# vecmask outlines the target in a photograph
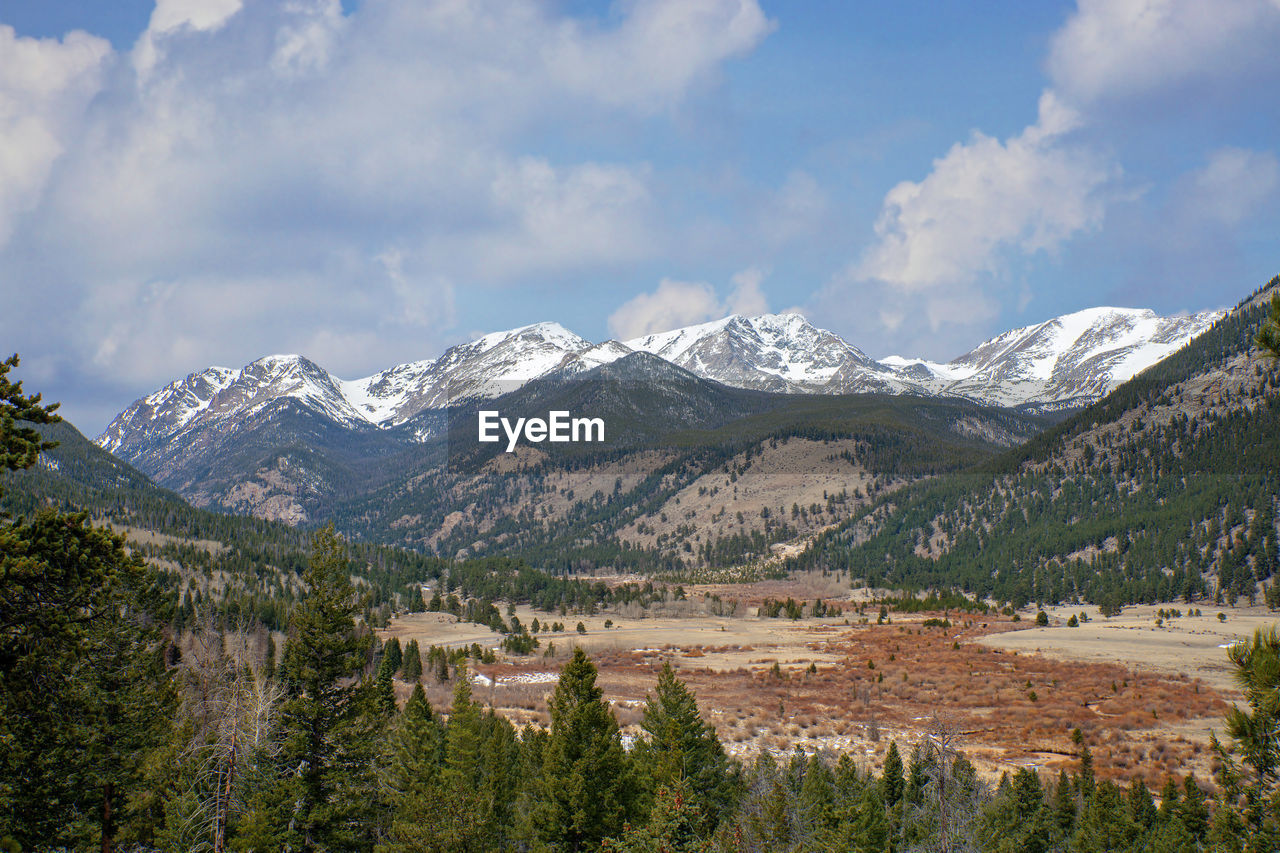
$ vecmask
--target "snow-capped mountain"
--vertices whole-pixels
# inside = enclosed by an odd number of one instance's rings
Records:
[[[918,390],[913,383],[901,383],[892,369],[884,367],[832,332],[817,328],[798,314],[767,315],[751,318],[733,315],[720,320],[626,341],[627,348],[657,355],[697,374],[732,386],[779,392],[822,393],[904,393]]]
[[[448,349],[437,359],[406,363],[360,379],[342,381],[302,355],[271,355],[238,369],[211,366],[140,399],[114,419],[96,443],[147,470],[183,435],[217,424],[234,424],[286,401],[345,429],[389,429],[466,399],[497,396],[552,372],[579,373],[639,351],[656,355],[699,376],[736,387],[790,393],[905,393],[960,397],[991,405],[1047,410],[1086,405],[1188,342],[1221,316],[1217,311],[1164,319],[1148,309],[1093,308],[1001,334],[947,364],[893,356],[876,362],[852,344],[795,314],[738,316],[620,342],[595,344],[555,323],[541,323],[496,333]],[[429,422],[411,431],[419,441],[435,430]]]
[[[596,345],[554,323],[542,323],[487,335],[473,342],[452,347],[437,359],[402,364],[364,378],[342,381],[301,355],[277,355],[259,359],[239,369],[209,367],[142,398],[116,417],[96,440],[100,446],[127,459],[136,459],[154,444],[167,442],[200,425],[241,421],[277,401],[288,400],[345,427],[394,427],[425,410],[439,409],[468,398],[493,396],[513,390],[528,381],[555,371],[578,372],[616,359],[631,352],[615,341]]]
[[[1012,330],[985,342],[964,355],[945,364],[891,356],[880,363],[893,369],[906,381],[915,381],[928,393],[963,397],[990,405],[1031,407],[1045,411],[1091,404],[1123,382],[1173,353],[1212,325],[1223,313],[1209,311],[1183,317],[1160,317],[1151,310],[1099,307],[1064,315],[1039,324]]]
[[[540,323],[508,331],[489,334],[469,343],[454,346],[434,361],[423,361],[400,365],[364,378],[341,383],[343,392],[365,419],[379,426],[399,425],[423,410],[438,409],[463,399],[494,396],[513,390],[528,381],[555,371],[578,372],[616,359],[631,352],[614,341],[596,345],[555,323]]]
[[[109,451],[130,459],[132,450],[174,437],[196,423],[240,419],[251,415],[282,399],[293,399],[333,421],[348,426],[367,421],[342,392],[339,381],[309,359],[296,355],[272,355],[255,361],[238,370],[215,366],[187,376],[137,401],[113,420],[95,442]]]

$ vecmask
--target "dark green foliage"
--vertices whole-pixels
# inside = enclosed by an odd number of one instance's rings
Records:
[[[1272,358],[1280,358],[1280,293],[1273,293],[1270,302],[1266,319],[1259,328],[1254,340],[1255,345],[1268,356]]]
[[[881,789],[884,802],[890,807],[895,806],[901,800],[905,786],[905,782],[903,774],[903,765],[896,741],[891,743],[885,760],[881,782]]]
[[[405,681],[412,683],[418,682],[421,678],[423,671],[419,645],[416,639],[411,639],[404,650],[400,669],[400,674]]]
[[[398,673],[401,669],[403,658],[403,652],[400,641],[398,637],[391,637],[384,645],[383,653],[389,667],[393,673]]]
[[[708,837],[736,804],[737,780],[735,769],[728,759],[714,730],[700,715],[695,698],[667,661],[659,674],[655,692],[648,697],[640,726],[646,736],[637,744],[633,754],[639,771],[651,795],[664,789],[681,799],[681,813],[691,820],[694,813],[703,837]]]
[[[21,382],[14,382],[8,379],[9,371],[20,364],[19,356],[15,354],[0,362],[0,470],[15,471],[32,467],[41,452],[55,447],[57,443],[45,439],[33,426],[20,426],[19,421],[31,424],[49,424],[59,422],[60,418],[54,413],[59,404],[41,405],[41,395],[23,395]]]
[[[596,685],[596,668],[579,647],[564,668],[550,703],[551,729],[545,748],[534,822],[539,837],[557,850],[576,851],[593,848],[607,837],[618,837],[631,814],[634,786],[630,759],[622,748],[617,722]]]
[[[1246,363],[1242,386],[1201,395],[1197,377],[1248,357],[1264,307],[1246,303],[1178,352],[1144,372],[1097,403],[984,466],[915,485],[884,497],[842,526],[818,537],[813,548],[787,563],[792,568],[843,572],[873,587],[916,589],[955,587],[975,598],[990,598],[1020,606],[1035,602],[1092,601],[1108,615],[1127,603],[1198,599],[1217,594],[1229,601],[1266,596],[1280,607],[1280,592],[1270,592],[1277,559],[1274,495],[1280,490],[1274,460],[1280,457],[1280,372],[1272,361]],[[922,554],[917,548],[928,530],[945,534],[948,543],[943,553]],[[1225,524],[1234,532],[1222,538]]]
[[[707,822],[685,784],[679,784],[674,788],[661,787],[658,792],[655,805],[648,823],[641,827],[628,827],[620,839],[606,839],[601,848],[602,853],[704,853],[711,849],[711,840],[702,834],[701,829]]]
[[[154,575],[124,550],[122,538],[91,525],[85,514],[62,515],[45,509],[31,519],[0,527],[0,745],[0,839],[11,838],[28,848],[61,844],[76,846],[111,843],[119,834],[149,834],[147,826],[130,826],[125,803],[140,790],[149,752],[159,747],[167,728],[173,694],[156,617],[165,607]]]
[[[272,786],[260,793],[243,825],[240,844],[244,849],[264,851],[286,846],[301,850],[360,849],[371,828],[362,819],[370,819],[368,794],[359,783],[372,784],[375,730],[370,724],[370,715],[382,716],[373,691],[349,680],[364,668],[370,650],[369,635],[358,630],[353,617],[358,612],[345,542],[328,527],[313,536],[311,560],[303,576],[308,592],[294,612],[281,668],[289,693],[281,709],[283,741],[278,764],[282,773]]]

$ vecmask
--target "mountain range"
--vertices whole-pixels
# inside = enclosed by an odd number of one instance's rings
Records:
[[[82,441],[64,440],[31,476],[92,482],[101,513],[151,491],[143,473],[195,504],[302,525],[330,519],[352,539],[396,544],[443,556],[513,555],[550,569],[685,572],[756,565],[844,572],[878,588],[958,588],[998,600],[1123,602],[1255,598],[1280,607],[1280,524],[1276,507],[1280,366],[1260,357],[1251,343],[1280,279],[1274,279],[1188,343],[1086,407],[1050,418],[948,395],[986,378],[1017,400],[1036,383],[1070,401],[1095,395],[1189,332],[1146,312],[1097,309],[1002,335],[945,365],[910,359],[869,360],[845,342],[794,317],[733,318],[622,343],[595,345],[549,323],[485,337],[436,359],[348,383],[293,355],[263,359],[242,370],[207,371],[140,401],[121,432],[143,450],[135,469]],[[511,455],[473,444],[463,453],[451,439],[480,405],[520,415],[560,408],[603,412],[631,441],[558,453],[525,445]],[[857,362],[870,374],[938,391],[838,394],[832,382],[842,368]],[[159,495],[122,516],[169,518],[177,496]],[[465,414],[452,421],[438,409],[443,398]],[[715,370],[726,380],[774,389],[742,388],[704,377]],[[11,484],[10,502],[28,493]]]
[[[733,387],[779,393],[834,394],[880,393],[959,398],[983,404],[1039,412],[1081,408],[1174,351],[1211,326],[1221,312],[1204,312],[1184,317],[1159,317],[1153,311],[1103,307],[1078,312],[1001,334],[947,364],[895,356],[876,361],[832,332],[817,328],[798,314],[731,317],[626,341],[595,344],[551,321],[490,334],[449,349],[437,359],[402,364],[359,379],[343,381],[302,355],[271,355],[237,369],[209,366],[136,401],[109,424],[96,442],[146,470],[156,470],[153,452],[211,424],[231,424],[288,399],[350,430],[409,428],[418,441],[437,433],[440,420],[423,415],[466,400],[499,396],[543,375],[581,373],[636,352],[650,353],[704,378]]]

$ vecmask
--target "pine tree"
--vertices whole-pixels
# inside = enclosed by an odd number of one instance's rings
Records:
[[[903,796],[905,785],[902,760],[895,742],[891,741],[882,772],[881,783],[882,794],[885,804],[890,808],[896,806]]]
[[[58,404],[41,405],[41,394],[32,396],[24,395],[21,382],[13,382],[8,379],[9,371],[21,364],[17,353],[0,362],[0,470],[15,471],[32,467],[42,451],[54,448],[57,443],[45,440],[33,426],[18,426],[18,421],[30,424],[48,424],[60,422],[61,418],[55,414]]]
[[[639,742],[634,751],[638,767],[646,778],[650,793],[662,788],[674,790],[680,782],[687,782],[687,796],[691,798],[689,805],[706,823],[700,828],[707,836],[732,809],[736,796],[737,769],[730,762],[713,728],[700,717],[695,697],[667,662],[659,674],[655,694],[648,697],[640,727],[647,737]]]
[[[398,637],[392,637],[385,643],[383,654],[389,661],[388,665],[393,673],[399,673],[401,669],[403,660],[403,651]]]
[[[619,835],[630,813],[632,774],[629,758],[621,745],[618,724],[596,684],[597,669],[579,647],[563,669],[550,704],[551,730],[545,749],[539,801],[535,807],[534,823],[542,840],[557,849],[568,851],[591,849],[607,837]]]
[[[1225,727],[1231,738],[1231,752],[1240,752],[1244,762],[1253,772],[1246,789],[1249,821],[1255,831],[1261,830],[1263,805],[1275,789],[1280,761],[1280,677],[1280,635],[1275,626],[1265,629],[1259,628],[1252,639],[1232,645],[1228,650],[1228,656],[1235,668],[1234,676],[1248,703],[1247,711],[1234,704],[1225,716]],[[1226,774],[1235,777],[1236,764],[1215,741]],[[1188,826],[1194,836],[1196,830]]]
[[[442,728],[433,715],[421,684],[419,682],[405,705],[392,736],[386,783],[386,800],[391,813],[391,823],[386,840],[375,849],[380,853],[405,853],[432,849],[439,839],[435,832],[435,816],[441,800],[440,777],[444,753]]]
[[[1096,785],[1093,794],[1089,799],[1072,842],[1071,849],[1080,853],[1092,853],[1105,850],[1124,850],[1137,835],[1136,828],[1130,818],[1120,789],[1110,782],[1106,781]]]
[[[1060,837],[1069,837],[1072,833],[1077,813],[1075,797],[1075,792],[1064,770],[1060,770],[1059,776],[1054,797],[1054,814],[1055,822]]]
[[[393,678],[394,670],[392,666],[390,656],[384,653],[379,665],[376,680],[376,691],[379,705],[385,714],[389,715],[396,710],[396,702]]]
[[[280,763],[290,773],[256,797],[242,829],[239,847],[263,852],[287,846],[302,851],[360,847],[347,812],[356,806],[350,797],[338,795],[349,790],[344,776],[356,770],[348,759],[363,752],[364,743],[354,743],[362,710],[358,686],[348,681],[364,664],[368,648],[367,638],[357,632],[354,617],[359,610],[350,578],[346,545],[329,526],[312,537],[311,556],[303,578],[308,592],[293,612],[281,669],[290,693],[280,712],[284,737]],[[375,799],[371,790],[366,799]]]
[[[1209,815],[1208,808],[1205,801],[1205,795],[1196,782],[1193,775],[1189,774],[1184,780],[1182,798],[1178,811],[1180,820],[1191,836],[1198,841],[1203,840],[1207,832]]]
[[[175,695],[164,665],[159,624],[172,600],[163,595],[156,576],[124,550],[124,538],[91,525],[85,513],[65,515],[42,509],[32,519],[0,526],[0,745],[0,837],[31,848],[94,844],[111,851],[119,832],[129,832],[123,805],[140,784],[148,753],[162,745]],[[24,461],[27,452],[19,449],[7,459]],[[0,432],[22,432],[0,424]]]
[[[836,825],[834,779],[826,764],[815,755],[807,761],[799,794],[799,812],[804,833],[811,839],[810,845],[822,849],[828,846]]]
[[[422,673],[422,666],[419,645],[416,639],[410,639],[404,651],[400,669],[402,678],[409,683],[415,683],[420,680]]]
[[[659,789],[651,817],[645,826],[636,828],[628,827],[620,839],[606,839],[601,848],[602,853],[705,853],[711,849],[711,840],[703,837],[699,828],[706,823],[693,800],[692,793],[686,784],[680,783],[673,789],[665,787]]]
[[[1268,316],[1259,330],[1254,341],[1264,356],[1272,358],[1280,358],[1280,292],[1272,294]]]

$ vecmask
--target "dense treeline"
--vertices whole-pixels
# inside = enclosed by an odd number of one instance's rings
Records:
[[[1273,632],[1231,649],[1250,703],[1226,719],[1239,759],[1223,748],[1217,796],[1192,776],[1166,781],[1158,804],[1140,780],[1123,787],[1094,777],[1089,747],[1078,733],[1075,771],[1045,778],[1025,768],[991,786],[964,757],[957,734],[938,719],[906,755],[892,742],[879,769],[844,755],[762,755],[746,767],[730,759],[671,665],[665,665],[643,710],[640,737],[628,748],[589,658],[579,648],[564,667],[549,702],[550,726],[518,729],[474,700],[465,661],[453,655],[453,697],[448,709],[430,706],[408,651],[399,660],[413,691],[401,707],[393,694],[398,643],[381,648],[360,622],[345,542],[328,530],[317,533],[305,573],[306,593],[294,611],[277,671],[274,652],[249,634],[205,632],[180,650],[164,646],[161,631],[140,630],[150,606],[145,595],[116,593],[112,603],[131,602],[129,610],[100,614],[101,627],[81,635],[44,621],[40,658],[27,657],[3,684],[5,741],[44,771],[7,763],[0,795],[0,835],[8,849],[77,849],[307,851],[821,851],[1264,851],[1280,842],[1280,805],[1274,772],[1280,752],[1268,734],[1276,725],[1280,640]],[[45,511],[39,520],[103,545],[90,561],[101,574],[61,581],[62,592],[140,567],[109,536]],[[32,695],[41,682],[63,687],[56,711],[85,723],[63,733]],[[95,669],[56,669],[87,651]],[[50,534],[13,530],[18,541],[47,542]],[[57,547],[38,558],[56,561]]]
[[[782,763],[766,753],[748,768],[731,760],[671,665],[664,667],[642,712],[641,735],[628,748],[590,660],[577,648],[549,700],[550,726],[519,729],[472,699],[464,653],[428,651],[427,666],[455,683],[450,708],[431,708],[422,689],[423,661],[416,643],[380,646],[361,615],[364,603],[350,546],[329,527],[313,536],[279,654],[272,634],[261,627],[217,625],[209,607],[191,614],[192,630],[180,636],[169,576],[124,549],[123,538],[91,524],[86,515],[45,508],[0,526],[0,845],[9,850],[266,851],[796,851],[877,850],[1020,851],[1263,851],[1280,844],[1279,746],[1272,735],[1280,721],[1280,638],[1272,631],[1230,649],[1248,703],[1225,720],[1234,752],[1219,746],[1219,793],[1213,800],[1192,776],[1165,785],[1159,807],[1139,781],[1125,789],[1094,778],[1087,744],[1078,736],[1078,771],[1045,780],[1026,768],[992,788],[982,782],[944,722],[914,746],[907,762],[893,743],[879,771],[845,757],[795,755]],[[455,590],[593,600],[611,592],[493,563],[448,575]],[[31,465],[48,443],[15,420],[49,420],[51,412],[6,383],[0,411],[0,459],[8,469]],[[413,685],[407,703],[396,702],[395,673]],[[623,595],[652,595],[657,590],[636,586]]]
[[[1128,383],[1100,402],[977,471],[933,480],[881,499],[863,514],[824,536],[789,566],[842,571],[873,586],[914,589],[956,585],[969,594],[1023,605],[1030,603],[1092,601],[1111,611],[1123,604],[1212,597],[1216,601],[1263,598],[1274,607],[1280,606],[1280,590],[1273,581],[1278,559],[1275,497],[1280,483],[1280,374],[1272,362],[1248,358],[1265,306],[1238,309],[1179,352]],[[1219,378],[1204,382],[1196,379],[1214,365],[1225,368]]]
[[[757,391],[739,393],[769,399],[768,411],[747,415],[710,430],[674,429],[659,417],[661,434],[638,444],[599,450],[572,449],[505,476],[461,477],[455,466],[423,470],[409,486],[389,485],[336,506],[331,517],[340,528],[362,538],[423,548],[444,555],[472,555],[478,546],[490,553],[518,554],[536,565],[558,570],[589,570],[606,567],[651,573],[677,573],[699,565],[723,566],[768,554],[768,546],[796,535],[781,519],[767,525],[763,535],[746,533],[684,549],[685,536],[659,547],[641,548],[620,540],[615,533],[629,524],[656,514],[682,489],[703,475],[723,469],[727,473],[763,449],[791,439],[852,441],[857,445],[856,462],[884,480],[921,477],[960,470],[990,457],[997,447],[954,428],[961,421],[980,420],[994,431],[1025,438],[1044,426],[1039,419],[959,401],[873,395],[846,397],[760,395]],[[570,505],[564,513],[548,518],[537,510],[557,474],[626,459],[646,450],[670,456],[630,487],[569,496]],[[467,516],[446,526],[445,519],[460,510]],[[653,417],[648,418],[643,435],[653,433]],[[428,543],[425,533],[448,530]],[[635,402],[636,411],[652,412]]]

